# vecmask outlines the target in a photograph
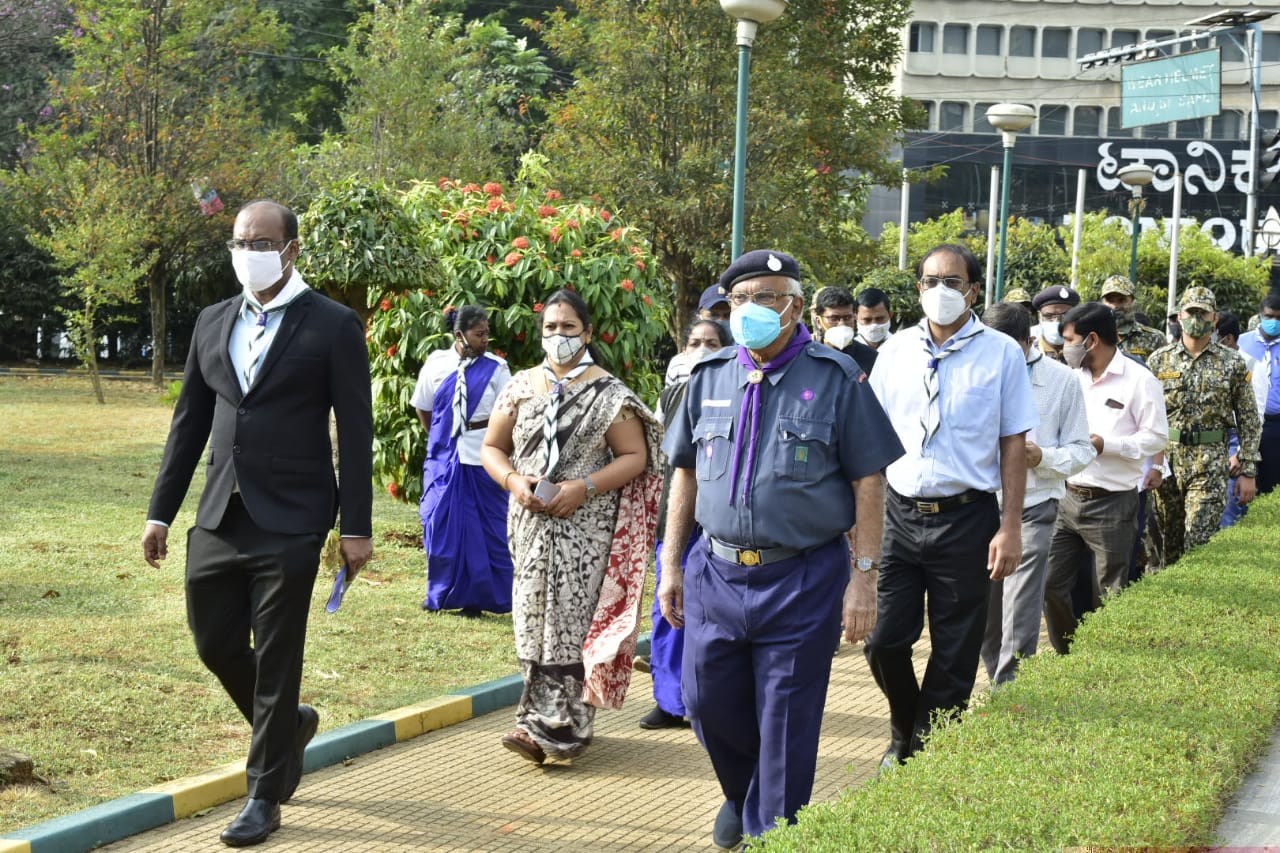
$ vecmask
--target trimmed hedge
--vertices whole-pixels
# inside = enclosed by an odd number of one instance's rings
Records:
[[[991,693],[980,693],[960,720],[938,726],[925,752],[890,774],[802,811],[798,824],[769,832],[757,845],[769,851],[872,851],[1055,850],[1082,845],[1184,847],[1211,844],[1227,803],[1264,748],[1280,717],[1280,493],[1259,500],[1242,522],[1181,559],[1178,564],[1133,586],[1082,622],[1070,656],[1057,656],[1050,649],[1023,663],[1016,681]]]

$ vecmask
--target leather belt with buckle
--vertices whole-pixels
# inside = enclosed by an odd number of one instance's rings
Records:
[[[1098,498],[1122,493],[1118,491],[1110,490],[1095,487],[1088,487],[1080,486],[1067,482],[1066,487],[1067,491],[1085,500],[1090,500]]]
[[[469,422],[467,425],[467,430],[473,430],[486,429],[489,424],[489,420],[487,417],[486,419]]]
[[[757,549],[743,548],[708,537],[712,553],[721,558],[748,567],[760,566],[781,561],[802,553],[801,549],[780,547]]]
[[[1179,444],[1183,446],[1198,446],[1224,443],[1227,439],[1226,430],[1220,428],[1212,430],[1197,430],[1193,429],[1183,430],[1171,427],[1168,431],[1170,442]]]
[[[903,506],[921,514],[937,514],[949,511],[974,502],[991,494],[974,488],[958,495],[936,498],[910,498],[890,489],[890,494]]]

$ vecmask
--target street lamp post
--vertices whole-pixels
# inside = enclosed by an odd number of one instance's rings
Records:
[[[737,21],[737,41],[739,52],[734,168],[732,236],[732,258],[736,259],[742,252],[743,238],[747,135],[747,99],[750,67],[750,53],[759,24],[774,21],[782,15],[788,5],[786,0],[720,0],[721,9]]]
[[[999,244],[995,288],[995,301],[1002,300],[1008,224],[1008,204],[1011,179],[1012,154],[1018,132],[1030,126],[1036,118],[1036,110],[1031,106],[1009,103],[1001,103],[989,107],[986,112],[987,121],[1002,133],[1003,151],[1003,165],[1001,175],[1001,194]]]
[[[1130,201],[1131,223],[1131,252],[1129,276],[1131,282],[1137,287],[1137,266],[1139,241],[1141,230],[1140,215],[1144,206],[1143,199],[1143,188],[1151,183],[1155,176],[1154,170],[1144,163],[1135,163],[1119,169],[1117,173],[1119,180],[1131,189],[1132,197]]]

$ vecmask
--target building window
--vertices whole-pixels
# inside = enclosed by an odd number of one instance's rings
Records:
[[[1065,28],[1044,28],[1042,35],[1042,57],[1047,58],[1070,58],[1070,30]]]
[[[1041,105],[1039,112],[1037,134],[1042,135],[1053,135],[1066,136],[1068,109],[1065,105]]]
[[[1222,62],[1245,62],[1245,56],[1238,40],[1228,35],[1223,35],[1216,38],[1215,41],[1220,50],[1220,54]]]
[[[1274,110],[1263,110],[1259,112],[1259,128],[1264,129],[1275,128],[1280,127],[1280,111]]]
[[[1146,33],[1146,41],[1156,41],[1171,38],[1175,36],[1175,32],[1172,30],[1148,30]]]
[[[965,132],[968,105],[964,102],[942,101],[940,106],[939,121],[939,131]]]
[[[935,110],[935,102],[928,100],[923,100],[915,102],[922,109],[925,115],[925,120],[924,127],[931,130],[934,126]]]
[[[1207,36],[1196,40],[1180,43],[1177,47],[1178,54],[1183,54],[1208,49],[1210,46],[1210,40]],[[1190,31],[1185,31],[1179,34],[1185,36],[1194,34]]]
[[[1124,29],[1117,29],[1112,31],[1110,45],[1112,49],[1135,44],[1141,40],[1140,32],[1138,30]]]
[[[1104,48],[1106,39],[1106,31],[1099,29],[1088,29],[1082,28],[1077,31],[1076,58],[1100,51]]]
[[[986,117],[986,110],[995,105],[993,102],[982,102],[975,104],[974,109],[973,129],[975,133],[981,133],[992,134],[998,132],[995,127],[990,124]]]
[[[1224,110],[1221,114],[1213,118],[1212,125],[1212,138],[1219,140],[1236,140],[1244,137],[1244,116],[1242,112],[1231,110]]]
[[[915,22],[910,25],[909,46],[910,53],[935,53],[935,44],[936,24],[929,22]]]
[[[1262,62],[1275,62],[1280,61],[1280,33],[1263,33],[1262,41],[1261,56]]]
[[[1073,135],[1079,137],[1097,137],[1101,135],[1101,122],[1102,112],[1100,107],[1084,106],[1077,106],[1074,111]]]
[[[1128,138],[1133,136],[1133,129],[1123,127],[1121,107],[1114,106],[1107,109],[1107,133],[1109,137],[1115,137]]]
[[[970,27],[966,24],[946,24],[943,29],[943,53],[964,55],[969,53],[969,37]]]
[[[1176,139],[1204,139],[1206,135],[1205,130],[1205,120],[1201,118],[1176,121],[1175,132]]]
[[[1003,27],[994,25],[979,25],[976,30],[976,51],[977,55],[998,56],[1002,55],[1001,46]]]
[[[1008,55],[1018,57],[1035,57],[1036,31],[1034,27],[1016,26],[1010,28]]]

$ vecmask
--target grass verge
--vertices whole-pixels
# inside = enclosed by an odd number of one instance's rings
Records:
[[[1245,520],[1164,572],[1143,580],[1084,621],[1069,656],[1044,653],[1024,663],[1015,682],[976,699],[961,721],[939,727],[925,752],[888,776],[802,811],[798,824],[765,835],[766,851],[885,851],[1058,850],[1071,847],[1189,849],[1210,844],[1227,803],[1245,773],[1263,751],[1280,715],[1280,493],[1261,499]]]
[[[83,378],[15,377],[0,379],[0,609],[0,744],[30,754],[48,785],[0,789],[0,832],[56,817],[166,781],[244,758],[250,729],[196,657],[186,624],[183,585],[184,530],[192,523],[200,482],[195,483],[175,524],[169,559],[158,572],[142,562],[140,544],[147,504],[172,413],[154,389],[142,382],[111,383],[106,406],[96,404]],[[323,611],[331,583],[321,577],[314,593],[302,696],[321,710],[321,731],[517,671],[509,615],[472,620],[420,610],[425,588],[417,508],[375,495],[375,558],[334,616]]]

